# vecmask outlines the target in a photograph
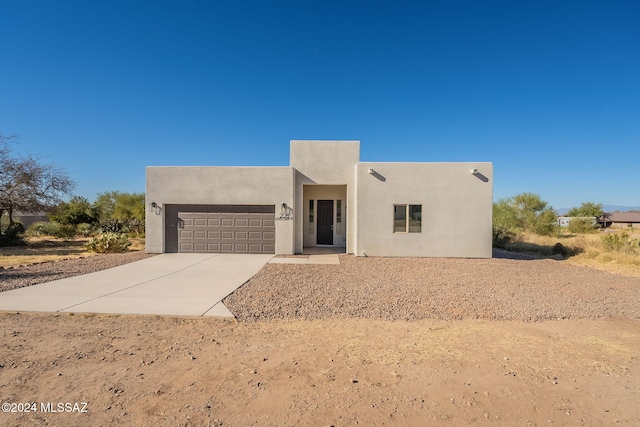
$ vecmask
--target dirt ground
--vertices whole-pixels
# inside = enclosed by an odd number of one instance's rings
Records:
[[[534,323],[467,320],[454,321],[424,320],[414,322],[349,319],[274,321],[244,323],[215,319],[129,316],[0,313],[0,400],[3,406],[0,424],[21,426],[44,425],[273,426],[429,426],[434,425],[539,426],[573,426],[640,425],[640,322],[629,320],[569,320]]]
[[[93,252],[90,252],[85,248],[90,239],[89,237],[77,237],[71,240],[62,240],[49,237],[27,237],[25,246],[3,247],[0,248],[0,267],[14,267],[36,263],[48,262],[89,257],[97,255]],[[144,249],[144,238],[130,238],[131,244],[130,251],[139,251]]]

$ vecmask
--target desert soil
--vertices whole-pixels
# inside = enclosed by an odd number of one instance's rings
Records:
[[[22,412],[0,412],[0,425],[25,425],[296,426],[407,425],[568,426],[640,425],[640,280],[555,261],[496,258],[489,260],[428,260],[342,257],[340,266],[270,264],[224,302],[238,315],[239,321],[175,317],[0,313],[0,400],[5,408]],[[61,402],[77,412],[52,412]],[[27,412],[24,403],[35,403],[35,411]]]

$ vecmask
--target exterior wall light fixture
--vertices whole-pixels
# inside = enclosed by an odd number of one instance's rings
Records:
[[[153,212],[157,215],[161,215],[161,211],[162,211],[161,207],[155,202],[151,202],[153,203],[150,203],[150,207],[149,211],[152,212]]]
[[[280,215],[275,219],[278,220],[292,220],[293,218],[293,209],[288,206],[286,202],[281,204],[281,211]]]
[[[368,174],[369,174],[373,175],[375,172],[373,168],[369,168],[368,170]]]
[[[471,169],[470,172],[470,173],[474,175],[478,175],[478,170],[474,168],[475,169]]]

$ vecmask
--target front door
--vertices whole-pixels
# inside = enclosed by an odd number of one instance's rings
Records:
[[[317,245],[333,245],[333,208],[334,200],[317,200]]]

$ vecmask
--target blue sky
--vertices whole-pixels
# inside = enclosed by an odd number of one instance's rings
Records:
[[[0,133],[21,135],[18,150],[37,154],[65,169],[78,182],[76,193],[93,200],[98,193],[111,190],[144,192],[144,171],[146,165],[288,165],[290,139],[360,139],[362,161],[491,161],[494,165],[494,199],[532,191],[557,208],[575,206],[586,201],[632,206],[640,206],[640,2],[636,1],[306,1],[16,1],[0,0]]]

